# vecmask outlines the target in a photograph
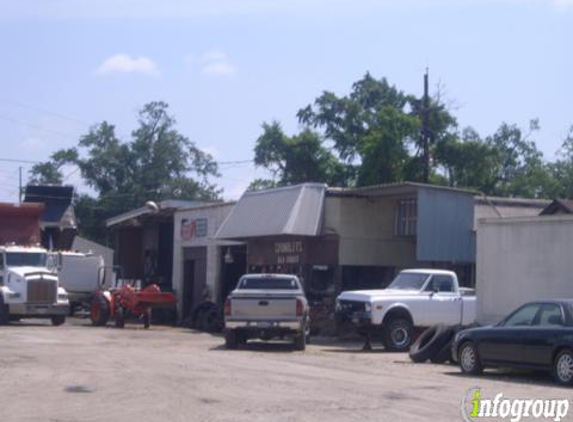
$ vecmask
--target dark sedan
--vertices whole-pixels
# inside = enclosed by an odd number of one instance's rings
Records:
[[[453,359],[458,361],[463,374],[480,374],[485,367],[515,367],[551,371],[557,382],[573,386],[573,299],[544,301],[524,304],[499,323],[493,326],[474,328],[461,331],[456,335],[452,348]]]

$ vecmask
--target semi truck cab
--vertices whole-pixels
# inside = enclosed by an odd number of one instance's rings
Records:
[[[42,247],[27,247],[15,245],[0,246],[0,324],[6,324],[10,319],[31,318],[50,318],[53,325],[62,325],[69,312],[69,302],[68,295],[64,288],[59,286],[58,277],[47,268],[48,252]]]

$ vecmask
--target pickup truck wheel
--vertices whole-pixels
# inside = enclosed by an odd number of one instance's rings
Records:
[[[101,326],[105,325],[108,321],[110,316],[110,307],[108,302],[106,298],[102,295],[98,295],[93,298],[90,309],[90,316],[93,326]]]
[[[476,375],[481,373],[483,371],[483,367],[480,360],[476,345],[473,342],[469,341],[464,343],[463,343],[459,350],[459,363],[461,371],[466,374]]]
[[[225,335],[225,344],[228,350],[229,349],[237,349],[238,345],[238,339],[236,331],[232,330],[228,330]]]
[[[306,334],[307,333],[303,332],[302,333],[294,338],[294,349],[298,351],[304,351],[306,348]]]
[[[51,322],[53,326],[58,326],[62,325],[65,321],[66,320],[66,316],[64,315],[55,315],[51,317]]]
[[[5,305],[3,297],[0,294],[0,325],[4,325],[8,324],[9,320],[9,312],[8,307],[9,306]]]
[[[561,384],[568,385],[573,385],[573,350],[569,349],[565,349],[558,353],[554,361],[554,376],[557,382]]]
[[[392,351],[407,351],[412,343],[413,326],[407,319],[394,319],[385,324],[383,331],[383,338],[385,349]]]

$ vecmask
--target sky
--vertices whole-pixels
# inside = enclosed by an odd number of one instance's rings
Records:
[[[288,135],[300,130],[295,114],[326,90],[345,96],[366,71],[376,78],[384,78],[408,94],[422,95],[424,69],[429,68],[431,95],[439,93],[462,128],[470,125],[483,136],[492,135],[503,121],[526,128],[530,119],[539,118],[541,129],[532,138],[548,160],[553,160],[573,121],[573,0],[143,0],[0,0],[0,82],[0,201],[17,203],[20,167],[25,185],[32,163],[46,161],[54,151],[75,146],[90,127],[105,120],[115,125],[120,139],[127,141],[137,124],[137,112],[149,101],[164,100],[177,121],[176,129],[220,163],[221,178],[211,180],[223,189],[224,200],[238,199],[255,177],[268,177],[264,170],[253,167],[254,146],[263,122],[279,121]],[[75,167],[64,168],[65,182],[76,186],[78,192],[89,192]]]

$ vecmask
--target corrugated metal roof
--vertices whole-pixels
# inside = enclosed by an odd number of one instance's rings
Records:
[[[238,239],[254,237],[281,235],[291,235],[314,236],[319,234],[326,188],[326,184],[307,183],[299,185],[253,192],[246,192],[239,200],[217,232],[214,238],[225,239]]]
[[[454,188],[445,186],[427,184],[415,182],[395,182],[397,183],[392,183],[353,188],[331,187],[327,188],[327,195],[332,196],[366,196],[370,197],[379,196],[387,196],[414,193],[421,189],[431,189],[471,194],[475,195],[479,192],[469,189]]]
[[[141,216],[146,215],[154,214],[160,211],[164,212],[168,212],[171,214],[180,209],[196,206],[206,205],[205,201],[195,201],[173,200],[164,200],[157,204],[158,208],[157,210],[147,205],[112,217],[106,220],[106,226],[109,227],[113,226],[132,220],[136,219]]]

